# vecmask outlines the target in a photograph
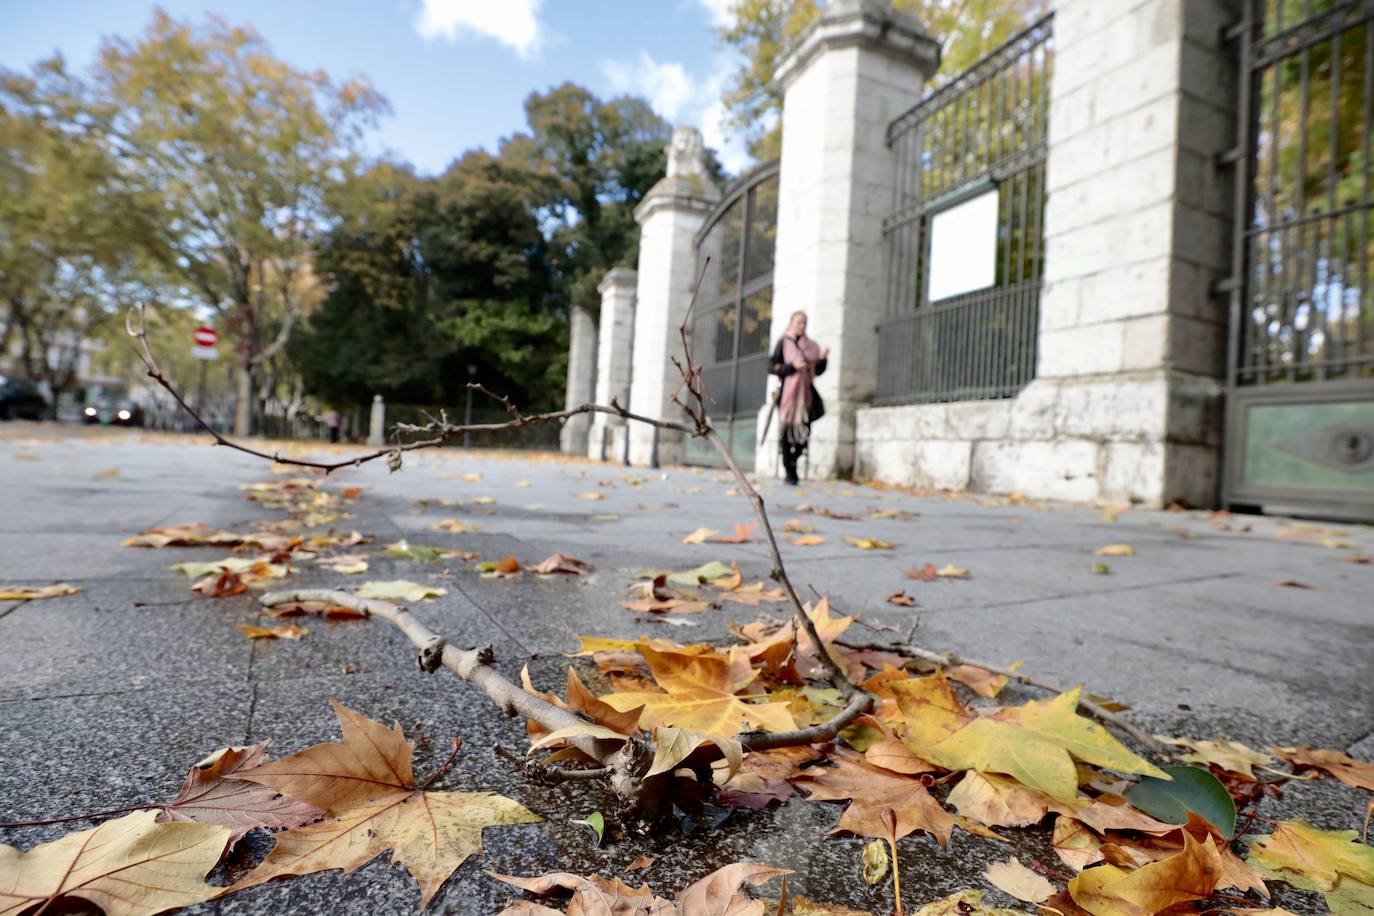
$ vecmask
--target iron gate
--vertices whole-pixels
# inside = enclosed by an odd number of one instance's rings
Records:
[[[894,207],[883,223],[887,254],[887,303],[879,329],[879,353],[875,405],[1012,397],[1034,377],[1039,306],[1043,266],[1044,212],[1050,77],[1053,59],[1052,14],[1042,18],[890,123],[886,142],[893,148],[897,171]],[[932,224],[941,214],[990,192],[996,195],[995,265],[985,287],[944,296],[932,292]]]
[[[1235,154],[1237,191],[1231,298],[1224,500],[1230,505],[1374,518],[1374,263],[1371,233],[1371,133],[1374,129],[1374,0],[1244,0],[1244,18],[1235,31],[1241,68],[1239,142]]]
[[[753,467],[758,409],[766,402],[779,167],[776,160],[759,165],[735,182],[697,236],[698,273],[704,265],[698,300],[688,325],[693,354],[699,363],[709,397],[708,415],[742,467]],[[689,439],[685,461],[694,464],[716,464],[721,462],[715,451],[699,439]]]

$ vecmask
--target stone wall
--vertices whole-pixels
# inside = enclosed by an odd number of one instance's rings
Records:
[[[921,485],[1081,500],[1209,505],[1215,501],[1220,464],[1220,404],[1226,332],[1224,301],[1211,290],[1229,270],[1229,173],[1217,169],[1214,158],[1234,141],[1235,75],[1230,49],[1222,45],[1223,28],[1239,13],[1233,0],[1060,0],[1057,7],[1047,183],[1045,283],[1040,310],[1037,378],[1013,400],[861,409],[856,420],[856,474]]]

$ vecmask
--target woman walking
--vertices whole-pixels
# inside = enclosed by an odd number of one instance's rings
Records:
[[[787,329],[775,348],[770,361],[771,371],[782,380],[779,408],[780,429],[779,446],[786,477],[785,482],[790,485],[798,485],[797,461],[807,447],[810,425],[824,416],[824,405],[813,384],[815,377],[823,373],[827,367],[828,347],[820,345],[806,336],[807,317],[804,311],[792,313]]]

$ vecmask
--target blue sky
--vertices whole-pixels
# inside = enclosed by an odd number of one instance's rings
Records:
[[[83,69],[92,59],[104,35],[133,35],[144,30],[157,4],[178,18],[199,18],[206,12],[216,12],[236,24],[251,23],[279,56],[300,67],[321,68],[338,78],[365,73],[388,99],[394,112],[382,121],[376,142],[427,172],[438,172],[463,151],[480,145],[493,149],[500,138],[523,127],[522,101],[531,92],[572,80],[605,97],[626,92],[644,95],[670,123],[698,125],[733,173],[749,161],[739,140],[721,131],[719,96],[734,59],[718,49],[715,28],[732,0],[330,0],[109,0],[0,0],[0,67],[23,68],[57,49]]]

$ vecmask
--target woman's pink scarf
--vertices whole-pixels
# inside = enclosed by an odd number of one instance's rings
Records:
[[[783,379],[780,407],[780,418],[784,428],[790,428],[796,437],[793,441],[804,441],[811,403],[813,381],[815,377],[815,366],[820,357],[818,344],[804,335],[798,338],[784,337],[782,355],[786,364],[791,365],[799,358],[806,360],[806,368],[798,369]]]

